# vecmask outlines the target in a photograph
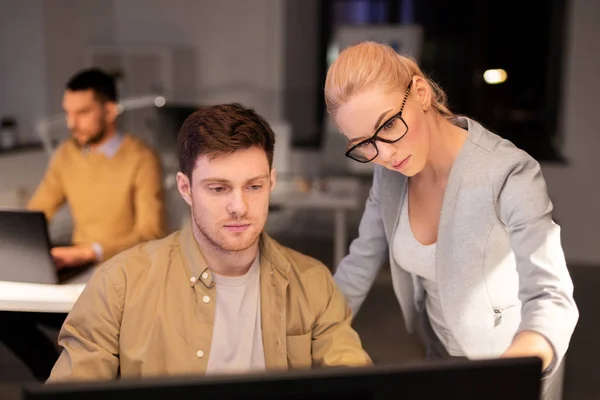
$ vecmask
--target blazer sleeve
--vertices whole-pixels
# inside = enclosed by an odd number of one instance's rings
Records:
[[[359,236],[350,244],[349,254],[343,258],[336,270],[334,277],[335,281],[347,300],[354,316],[358,312],[375,280],[388,253],[388,245],[383,223],[379,197],[382,173],[381,167],[376,166],[373,177],[373,182],[359,226]]]
[[[515,255],[519,282],[519,297],[522,303],[522,316],[518,332],[527,331],[534,331],[544,336],[551,344],[555,351],[555,358],[551,366],[550,374],[557,368],[566,352],[578,319],[579,313],[573,297],[573,284],[566,263],[560,237],[560,228],[552,219],[553,206],[547,192],[547,188],[539,163],[523,151],[515,149],[498,153],[495,160],[497,173],[495,177],[495,192],[499,218],[507,228],[511,246]]]

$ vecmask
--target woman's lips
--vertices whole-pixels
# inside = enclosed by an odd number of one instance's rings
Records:
[[[404,168],[407,164],[411,156],[410,155],[408,156],[400,162],[392,165],[394,169],[400,170]]]

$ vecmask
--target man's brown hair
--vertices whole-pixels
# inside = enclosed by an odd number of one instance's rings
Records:
[[[275,140],[275,136],[271,128],[264,118],[257,114],[253,109],[247,108],[237,103],[223,104],[202,107],[190,115],[183,124],[179,132],[177,141],[180,171],[190,179],[198,157],[207,155],[211,158],[232,153],[236,151],[256,147],[263,149],[268,159],[269,167],[272,167]]]

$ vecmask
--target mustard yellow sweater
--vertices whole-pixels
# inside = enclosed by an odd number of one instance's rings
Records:
[[[66,141],[56,150],[43,179],[30,201],[27,208],[44,212],[49,221],[66,201],[69,205],[74,224],[73,244],[88,244],[97,243],[101,245],[104,260],[140,242],[163,237],[166,233],[161,164],[157,154],[141,140],[126,133],[114,158],[95,152],[84,153],[71,139]]]

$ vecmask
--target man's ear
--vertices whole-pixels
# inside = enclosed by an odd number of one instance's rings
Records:
[[[271,182],[270,191],[272,192],[276,184],[276,170],[275,168],[271,168],[270,177],[270,184]]]
[[[118,106],[116,102],[110,101],[108,101],[104,103],[104,108],[106,116],[106,122],[109,123],[113,123],[115,122],[117,118],[119,113],[118,110]]]
[[[191,188],[191,183],[189,178],[182,172],[178,172],[176,176],[177,186],[179,192],[184,201],[191,207],[192,203]]]

